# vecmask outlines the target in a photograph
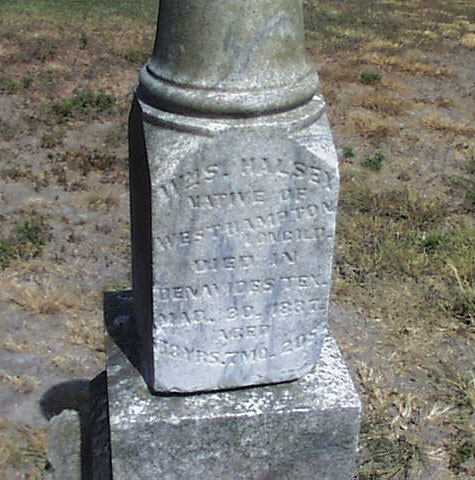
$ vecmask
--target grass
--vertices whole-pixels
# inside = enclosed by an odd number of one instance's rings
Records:
[[[354,111],[350,113],[349,117],[354,129],[355,129],[364,137],[376,141],[381,141],[388,137],[395,135],[396,131],[396,127],[391,120],[377,113],[362,111]]]
[[[373,156],[369,156],[364,159],[361,161],[361,165],[366,168],[373,171],[380,171],[384,162],[386,161],[386,157],[383,152],[376,152]]]
[[[64,101],[55,103],[51,109],[55,116],[58,123],[64,123],[77,117],[96,116],[108,110],[116,103],[116,99],[112,95],[101,93],[96,94],[89,91],[83,91],[76,94],[69,99]]]
[[[27,260],[41,255],[48,236],[47,234],[48,228],[44,216],[34,216],[25,220],[17,226],[13,234],[8,238],[0,239],[0,268],[5,268],[10,265],[11,261],[15,259]]]
[[[358,76],[360,83],[361,83],[365,85],[370,85],[378,83],[380,83],[382,79],[382,75],[380,72],[376,72],[368,71],[364,70],[359,73],[359,78]]]
[[[475,127],[470,124],[462,124],[443,117],[439,114],[434,114],[425,118],[423,121],[424,126],[430,129],[441,132],[448,135],[457,135],[464,136],[470,138],[475,137]]]
[[[143,48],[145,49],[135,49],[126,51],[124,55],[124,58],[128,61],[132,63],[136,63],[141,65],[145,64],[148,60],[151,54],[150,50],[147,48]]]
[[[387,71],[396,71],[408,73],[419,76],[432,77],[448,77],[448,72],[444,67],[436,66],[415,58],[408,58],[396,56],[378,52],[374,52],[363,55],[362,59],[366,62],[383,68]]]
[[[343,146],[343,158],[345,159],[349,159],[356,158],[356,152],[353,147],[349,146],[345,146],[344,148]]]
[[[389,93],[376,92],[372,92],[368,94],[356,96],[354,100],[354,104],[379,113],[391,116],[397,116],[403,113],[406,109],[406,103],[397,96]]]
[[[46,464],[45,449],[45,435],[43,431],[24,424],[13,424],[0,416],[0,473],[4,479],[28,478],[30,480],[39,480],[43,478],[44,465]],[[20,471],[26,471],[26,477],[20,477],[16,475]]]
[[[49,17],[63,19],[66,13],[80,23],[86,17],[91,17],[99,20],[112,16],[116,16],[136,19],[142,21],[155,22],[157,13],[158,2],[151,0],[102,0],[98,2],[94,0],[36,0],[33,2],[29,0],[2,0],[2,8],[5,13],[21,14],[26,16]]]
[[[4,76],[0,76],[0,93],[12,94],[17,92],[21,89],[25,90],[31,87],[33,82],[33,78],[29,75],[25,75],[20,81],[16,81]]]
[[[377,35],[387,39],[394,39],[398,37],[398,22],[394,20],[390,14],[390,7],[380,3],[377,8],[370,8],[366,2],[355,0],[347,2],[342,1],[332,2],[328,1],[304,0],[304,23],[307,34],[312,38],[317,38],[320,42],[320,49],[328,53],[347,48],[353,49],[364,41],[368,35]]]
[[[58,176],[65,175],[65,170],[60,169],[67,169],[75,171],[79,173],[83,176],[87,176],[89,173],[98,171],[102,172],[107,171],[117,170],[124,176],[127,165],[127,158],[118,158],[114,155],[110,154],[107,150],[103,149],[98,150],[94,149],[90,150],[87,149],[80,151],[63,152],[51,157],[56,167],[52,172]]]
[[[18,87],[18,83],[11,79],[2,76],[1,78],[0,76],[0,92],[4,93],[8,93],[10,94],[15,92],[15,91]]]

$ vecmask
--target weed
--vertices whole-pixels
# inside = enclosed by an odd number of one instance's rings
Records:
[[[25,285],[19,286],[15,284],[10,287],[9,292],[9,299],[23,308],[37,314],[44,315],[52,315],[62,313],[71,309],[81,309],[84,305],[84,299],[80,292],[73,294],[69,291],[65,291],[62,287],[52,284],[50,279],[34,279]]]
[[[0,77],[0,92],[2,92],[10,94],[14,93],[18,86],[17,82],[5,77]]]
[[[32,84],[33,80],[31,76],[26,76],[21,79],[20,83],[11,79],[4,77],[0,77],[0,92],[11,94],[16,92],[20,87],[24,89],[28,89]]]
[[[29,61],[36,60],[40,62],[44,62],[52,60],[56,57],[58,50],[58,46],[55,38],[41,38],[36,40],[30,49],[28,53],[30,53]]]
[[[365,85],[371,85],[376,83],[380,83],[382,79],[382,74],[378,72],[366,71],[367,70],[359,72],[359,82]]]
[[[348,146],[344,146],[343,149],[343,158],[347,159],[356,158],[356,153],[353,147]]]
[[[28,89],[32,84],[33,82],[33,78],[30,76],[24,76],[21,81],[21,85],[24,89]]]
[[[472,207],[474,207],[475,205],[475,184],[472,184],[469,191],[466,193],[466,197],[465,198],[468,204]]]
[[[440,250],[443,246],[447,244],[447,238],[444,234],[438,233],[432,233],[426,238],[421,242],[421,247],[424,252],[429,254],[433,254]]]
[[[18,256],[18,251],[13,241],[7,240],[0,240],[0,268],[3,269],[9,266],[11,261]]]
[[[77,94],[70,99],[62,102],[56,103],[52,106],[52,111],[55,115],[58,123],[64,123],[78,116],[90,114],[99,114],[111,108],[116,102],[116,98],[110,95],[101,93],[95,94],[89,91],[84,91]]]
[[[0,268],[5,268],[9,266],[12,260],[16,258],[29,259],[37,256],[41,254],[47,239],[47,226],[44,217],[40,216],[33,216],[17,226],[15,232],[10,238],[0,239]]]
[[[369,169],[373,171],[380,171],[382,167],[383,162],[386,161],[386,157],[383,152],[376,152],[373,156],[369,156],[362,160],[361,163],[362,166]]]
[[[475,441],[472,439],[466,439],[454,448],[451,454],[449,464],[450,468],[457,474],[464,473],[469,473],[463,468],[463,464],[471,460],[475,460]]]
[[[475,159],[472,157],[468,165],[467,170],[468,175],[463,175],[454,176],[450,177],[449,182],[451,186],[456,188],[459,192],[459,198],[464,198],[464,205],[469,211],[475,208]]]
[[[87,46],[89,42],[87,34],[85,32],[81,32],[80,34],[79,41],[79,49],[84,50]]]
[[[54,71],[49,69],[45,69],[47,70],[42,70],[39,75],[39,78],[42,84],[48,89],[52,90],[56,88],[56,75]]]
[[[17,243],[18,250],[21,257],[26,259],[35,257],[41,254],[46,241],[46,236],[47,226],[44,217],[40,216],[36,216],[24,221],[24,222],[17,226],[15,235]]]

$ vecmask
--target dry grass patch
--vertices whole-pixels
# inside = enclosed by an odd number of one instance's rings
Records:
[[[363,137],[375,140],[380,140],[396,134],[397,130],[397,127],[391,120],[383,118],[380,114],[361,111],[354,111],[349,113],[349,119],[355,130],[360,133]]]
[[[85,345],[98,352],[104,352],[105,350],[104,329],[103,331],[102,315],[92,313],[86,316],[80,315],[76,315],[71,319],[66,321],[66,326],[68,330],[67,340],[74,345]]]
[[[24,424],[12,424],[0,415],[0,472],[1,478],[8,479],[16,479],[41,480],[47,463],[45,449],[45,434],[43,430],[34,428]],[[20,472],[25,472],[23,477]]]
[[[23,394],[28,394],[32,392],[38,388],[42,384],[39,380],[33,377],[26,375],[12,375],[5,371],[0,369],[0,381],[8,384],[14,390]]]
[[[362,59],[367,62],[387,69],[400,71],[411,74],[429,77],[449,77],[449,72],[443,67],[434,66],[416,59],[410,58],[404,58],[396,56],[382,54],[377,52],[367,54],[363,55]]]
[[[393,95],[381,92],[370,92],[372,93],[357,96],[353,98],[354,105],[363,107],[370,110],[383,114],[393,116],[397,116],[401,114],[406,110],[407,104],[399,98]]]
[[[40,315],[55,315],[69,313],[73,311],[92,311],[96,306],[96,296],[81,290],[76,286],[65,280],[67,272],[62,265],[52,265],[38,259],[38,261],[20,262],[5,270],[2,284],[3,288],[0,297],[4,301],[11,302],[27,311]]]
[[[467,137],[472,138],[475,134],[475,127],[469,124],[461,124],[454,121],[448,118],[445,118],[440,115],[433,114],[422,120],[423,125],[428,128],[434,130],[442,132],[448,135],[458,135]]]
[[[362,52],[373,52],[377,51],[390,52],[397,52],[401,50],[405,46],[402,41],[396,41],[381,38],[377,38],[365,42],[362,46]]]
[[[119,196],[113,192],[91,191],[84,194],[84,197],[80,203],[84,202],[89,210],[96,212],[110,212],[112,209],[117,208],[120,202]]]
[[[0,340],[0,348],[12,353],[23,353],[27,352],[31,353],[31,347],[26,340],[14,339],[10,337],[5,337]]]
[[[328,85],[330,87],[336,83],[347,83],[356,81],[356,77],[351,65],[336,65],[332,64],[330,65],[324,65],[318,68],[318,73],[324,84]]]
[[[39,315],[55,315],[66,312],[72,309],[74,310],[84,308],[83,297],[73,293],[70,289],[64,289],[55,285],[48,279],[42,280],[33,280],[25,284],[10,283],[6,286],[7,294],[5,296],[12,302],[26,310]]]
[[[463,46],[471,49],[475,49],[475,33],[471,33],[473,32],[463,35],[463,36],[460,40],[460,42]]]

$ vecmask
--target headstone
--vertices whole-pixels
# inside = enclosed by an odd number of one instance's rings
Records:
[[[316,93],[317,79],[305,57],[301,0],[161,0],[154,53],[141,73],[129,120],[133,292],[112,292],[105,295],[107,396],[100,381],[92,385],[92,478],[120,480],[317,480],[351,480],[355,464],[361,404],[338,348],[327,330],[338,186],[338,163],[321,96]]]
[[[338,187],[338,161],[320,97],[314,94],[319,82],[306,61],[303,39],[302,6],[299,0],[220,1],[202,2],[165,0],[161,2],[156,44],[152,58],[142,71],[130,122],[134,313],[143,345],[142,371],[152,392],[210,391],[293,380],[307,374],[318,360],[325,335],[329,299]]]

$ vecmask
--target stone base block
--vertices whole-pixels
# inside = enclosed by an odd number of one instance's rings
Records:
[[[105,294],[105,315],[108,332],[107,349],[107,367],[113,480],[120,480],[315,480],[349,480],[353,478],[361,411],[360,401],[334,339],[329,335],[325,340],[320,361],[312,372],[298,381],[229,391],[186,395],[151,395],[136,367],[138,363],[137,346],[132,317],[132,300],[129,291]]]
[[[80,432],[81,428],[79,414],[73,410],[64,410],[58,415],[53,417],[50,422],[47,434],[47,455],[51,468],[46,474],[47,480],[60,480],[64,479],[75,480],[82,480],[81,455],[81,437]]]

